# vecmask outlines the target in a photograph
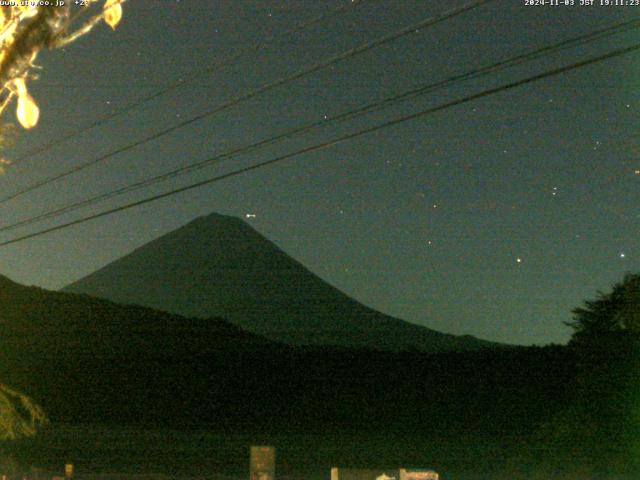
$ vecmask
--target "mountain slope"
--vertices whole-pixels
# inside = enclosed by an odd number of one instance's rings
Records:
[[[17,352],[22,358],[30,355],[59,357],[73,354],[93,357],[100,356],[124,360],[154,352],[163,352],[175,355],[188,354],[207,354],[228,346],[239,349],[272,344],[266,340],[244,331],[218,318],[187,318],[147,308],[130,305],[119,305],[112,302],[83,295],[67,294],[49,291],[36,287],[25,287],[0,275],[0,325],[4,355]]]
[[[385,433],[385,449],[389,439],[426,435],[430,445],[497,442],[502,447],[506,438],[519,439],[561,408],[573,389],[571,351],[566,348],[510,348],[455,353],[387,352],[319,347],[296,348],[269,342],[219,320],[186,318],[132,305],[120,305],[84,295],[69,294],[22,286],[0,276],[0,381],[28,395],[42,407],[53,423],[131,425],[212,430],[226,435],[244,433],[253,435],[318,433],[350,435],[355,431],[368,441],[371,434]],[[460,450],[452,447],[451,458],[459,457]],[[59,439],[53,438],[54,447],[61,448]]]
[[[48,291],[37,287],[24,287],[0,275],[0,380],[33,397],[53,420],[72,422],[182,422],[205,416],[210,419],[223,410],[230,422],[248,415],[245,409],[234,418],[239,390],[257,382],[255,378],[265,357],[284,355],[288,349],[246,332],[220,319],[210,318],[205,319],[187,318],[133,305],[121,305],[87,296]]]
[[[320,279],[241,220],[233,217],[212,214],[198,219],[141,247],[129,254],[65,288],[67,292],[84,293],[122,303],[139,304],[187,316],[200,317],[220,316],[245,329],[273,340],[299,345],[318,344],[385,350],[401,350],[416,349],[428,351],[470,350],[492,345],[469,336],[460,337],[441,333],[388,316],[364,306]]]

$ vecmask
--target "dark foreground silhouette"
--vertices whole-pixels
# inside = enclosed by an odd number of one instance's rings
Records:
[[[218,319],[188,319],[145,308],[120,305],[86,296],[51,292],[32,287],[23,287],[3,277],[0,281],[0,326],[1,330],[0,373],[3,382],[21,390],[41,404],[54,425],[66,424],[165,429],[184,432],[204,431],[227,439],[236,453],[250,441],[281,441],[281,471],[297,471],[310,466],[391,464],[428,466],[443,472],[491,474],[492,478],[608,478],[631,478],[638,473],[639,424],[638,343],[628,336],[611,336],[600,344],[498,349],[454,353],[386,352],[318,347],[291,347],[265,340]],[[14,445],[15,454],[31,462],[70,449],[79,457],[88,446],[81,437],[66,441],[54,431],[31,444]],[[128,451],[139,451],[141,459],[153,457],[133,435]],[[245,458],[228,454],[227,465],[233,458],[245,465]],[[209,458],[225,454],[222,447]],[[232,442],[242,438],[242,447]]]

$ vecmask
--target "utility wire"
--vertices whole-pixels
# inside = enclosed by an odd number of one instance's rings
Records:
[[[326,126],[381,109],[391,104],[426,94],[458,82],[477,78],[537,59],[552,53],[582,45],[629,30],[640,27],[640,17],[632,20],[612,25],[603,29],[546,46],[461,74],[455,75],[441,81],[421,86],[415,89],[374,102],[354,110],[288,130],[280,134],[249,145],[224,152],[213,157],[166,172],[101,194],[0,227],[0,232],[11,230],[48,219],[134,191],[142,189],[178,176],[198,170],[219,162],[242,155],[291,137],[305,133],[315,128]]]
[[[116,207],[72,221],[15,238],[0,243],[0,247],[37,237],[75,225],[106,216],[207,185],[275,164],[296,156],[313,152],[377,131],[419,118],[462,104],[504,91],[513,89],[523,85],[554,76],[606,60],[640,50],[640,43],[619,49],[575,63],[543,72],[533,76],[490,89],[411,114],[399,117],[374,126],[305,148],[227,173],[196,182],[191,184]]]
[[[333,17],[341,14],[356,6],[371,0],[351,0],[351,1],[326,13],[317,16],[299,24],[283,32],[269,36],[263,40],[255,42],[245,48],[239,49],[235,54],[204,69],[194,72],[187,78],[180,78],[172,83],[157,91],[141,98],[112,113],[105,116],[83,127],[53,139],[24,154],[12,162],[14,165],[29,159],[71,139],[106,123],[112,120],[183,86],[205,75],[227,67],[231,65],[244,56],[256,53],[278,39],[290,36]]]
[[[323,61],[250,91],[242,95],[235,97],[210,111],[200,114],[173,126],[155,133],[143,139],[139,140],[72,168],[64,172],[37,182],[5,197],[0,198],[0,205],[19,196],[56,181],[122,153],[161,137],[200,120],[213,115],[236,105],[241,102],[313,73],[344,60],[351,58],[415,32],[479,7],[495,0],[476,0],[424,20],[374,41],[356,47]]]

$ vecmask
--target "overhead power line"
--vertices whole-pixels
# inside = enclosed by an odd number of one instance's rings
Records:
[[[55,138],[29,151],[13,161],[14,165],[29,159],[88,131],[105,124],[111,120],[136,109],[205,75],[229,66],[244,56],[256,53],[275,41],[295,34],[323,21],[339,15],[369,0],[352,0],[341,6],[303,22],[283,32],[269,36],[263,40],[255,42],[244,48],[240,49],[228,58],[218,61],[214,61],[213,65],[195,72],[186,78],[180,78],[172,83],[157,91],[141,98],[81,128]]]
[[[537,59],[562,50],[587,44],[622,32],[640,27],[640,17],[632,20],[615,24],[600,30],[532,50],[489,65],[460,74],[404,92],[328,118],[290,129],[280,134],[246,146],[236,148],[219,154],[213,157],[190,164],[101,194],[0,227],[0,232],[19,228],[51,218],[128,193],[149,187],[160,182],[204,168],[218,162],[242,155],[291,137],[303,134],[311,130],[354,118],[383,108],[395,103],[429,93],[458,82],[477,78]]]
[[[477,8],[495,0],[476,0],[429,18],[378,39],[348,50],[321,62],[305,68],[239,96],[235,97],[213,109],[160,131],[89,161],[67,170],[61,173],[34,183],[10,195],[0,198],[0,205],[8,201],[97,164],[107,159],[164,136],[186,126],[225,110],[261,94],[345,60],[349,59],[408,35]]]
[[[557,68],[497,87],[493,88],[411,114],[402,116],[365,129],[314,145],[224,174],[219,175],[178,188],[148,197],[81,218],[12,239],[0,242],[0,246],[5,246],[60,230],[152,202],[233,177],[269,166],[300,155],[317,151],[346,141],[409,121],[424,117],[431,114],[501,92],[513,89],[523,85],[568,72],[580,68],[640,50],[640,44],[636,44],[622,48],[575,63]]]

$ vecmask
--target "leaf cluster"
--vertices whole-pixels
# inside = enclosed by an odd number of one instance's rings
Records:
[[[4,6],[0,6],[0,115],[4,112],[15,96],[17,100],[16,115],[21,126],[26,129],[34,127],[39,119],[39,109],[35,101],[28,91],[27,81],[38,78],[33,72],[37,67],[34,63],[40,51],[45,48],[50,49],[63,47],[89,32],[95,25],[104,20],[111,28],[115,28],[122,16],[122,0],[87,0],[86,5],[77,11],[72,11],[70,1],[58,6],[38,6],[36,2],[26,5]],[[101,3],[100,11],[77,27],[78,19]]]
[[[48,421],[42,409],[31,399],[25,395],[4,385],[0,384],[0,440],[14,440],[18,438],[34,436],[40,426]]]

